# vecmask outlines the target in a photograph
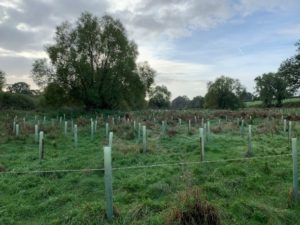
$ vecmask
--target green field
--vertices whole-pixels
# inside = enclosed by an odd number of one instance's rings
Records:
[[[299,107],[300,105],[300,98],[298,97],[294,97],[296,98],[291,98],[283,100],[283,106],[286,107]],[[258,107],[262,107],[262,101],[252,101],[248,102],[245,102],[246,107],[249,107],[253,108]]]
[[[69,122],[68,133],[64,135],[63,123],[59,124],[57,117],[53,117],[54,127],[49,116],[43,124],[43,115],[37,116],[41,124],[40,128],[45,131],[45,160],[39,161],[38,144],[34,142],[34,127],[35,121],[33,113],[18,112],[0,112],[0,224],[7,225],[74,224],[116,224],[120,225],[135,224],[193,224],[191,223],[178,223],[178,211],[181,217],[192,210],[184,202],[195,198],[195,193],[199,193],[203,205],[209,205],[214,214],[219,217],[222,225],[242,224],[259,225],[299,224],[300,206],[293,201],[292,190],[292,165],[291,146],[288,140],[287,132],[283,132],[283,122],[279,111],[266,118],[262,115],[266,112],[252,113],[252,121],[247,113],[238,112],[182,111],[180,112],[138,112],[129,114],[130,121],[126,122],[116,116],[114,126],[110,117],[98,115],[98,126],[93,139],[90,133],[90,118],[96,119],[96,115],[88,115],[74,119],[78,126],[78,148],[74,147],[70,124],[70,116],[66,115]],[[105,135],[105,121],[109,121],[110,127],[114,134],[112,153],[114,207],[115,217],[111,223],[107,220],[105,214],[105,205],[103,147],[107,142]],[[203,117],[211,123],[211,133],[205,146],[205,160],[201,162],[200,155],[199,128]],[[148,127],[148,148],[146,153],[142,153],[142,141],[138,139],[138,131],[133,129],[133,119]],[[247,150],[247,133],[250,122],[252,126],[252,140],[254,156],[244,157]],[[17,113],[20,126],[20,136],[16,137],[12,130],[14,114]],[[237,120],[242,115],[244,116],[245,124],[244,136],[242,138]],[[299,137],[300,125],[298,121],[293,121],[292,132],[293,137]],[[167,131],[163,133],[161,127],[161,120],[167,121]],[[192,129],[188,133],[188,120],[191,120]],[[202,224],[215,224],[208,218],[208,222]],[[182,124],[178,125],[178,118],[182,118]],[[98,169],[93,172],[87,169]],[[25,125],[22,117],[26,117]],[[193,118],[197,115],[197,121]]]

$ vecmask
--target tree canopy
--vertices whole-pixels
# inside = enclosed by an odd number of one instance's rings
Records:
[[[159,109],[166,108],[170,107],[170,103],[171,93],[172,92],[168,91],[167,87],[163,85],[159,86],[157,86],[150,91],[149,96],[149,107],[152,108],[157,108]]]
[[[189,104],[189,108],[203,108],[204,104],[204,98],[201,96],[197,96],[195,97],[191,100]]]
[[[0,92],[2,92],[2,90],[4,87],[6,83],[5,73],[1,70],[0,71]]]
[[[300,42],[299,40],[296,44],[297,48],[297,52],[295,56],[292,57],[285,60],[280,66],[278,72],[285,81],[287,86],[287,88],[290,93],[295,93],[300,87]]]
[[[218,78],[213,82],[209,82],[208,85],[208,91],[206,95],[205,96],[205,107],[209,108],[226,109],[236,109],[243,106],[242,100],[243,93],[245,93],[245,89],[237,79],[233,79],[229,77],[224,76],[220,76],[222,77]]]
[[[30,85],[24,82],[18,82],[13,84],[9,86],[8,87],[8,92],[18,94],[22,94],[31,95],[32,93],[30,89]]]
[[[176,109],[184,109],[188,108],[188,107],[190,103],[190,99],[186,96],[179,96],[177,97],[173,100],[171,104],[171,108]]]
[[[292,91],[287,89],[288,83],[281,75],[280,73],[268,73],[262,75],[255,78],[256,86],[256,90],[260,97],[260,98],[263,102],[264,106],[269,107],[273,105],[273,100],[276,100],[276,106],[281,106],[282,104],[283,99],[284,99],[290,95]]]
[[[156,75],[156,71],[149,66],[148,62],[141,62],[143,63],[138,63],[137,67],[137,71],[142,82],[145,88],[146,93],[149,94],[151,87],[154,82],[154,79]]]
[[[46,60],[37,60],[33,65],[32,75],[37,84],[41,86],[45,86],[51,83],[53,89],[55,82],[56,88],[60,87],[64,92],[64,96],[71,101],[76,101],[83,104],[88,108],[129,109],[134,109],[143,107],[145,103],[145,96],[154,80],[155,73],[146,62],[137,67],[136,61],[138,53],[137,46],[133,41],[128,40],[125,29],[120,21],[108,16],[99,18],[87,12],[82,14],[75,24],[64,22],[56,28],[55,41],[53,45],[47,46],[46,50],[50,59],[50,65],[47,65]]]

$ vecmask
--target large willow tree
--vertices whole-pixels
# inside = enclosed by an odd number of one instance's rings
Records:
[[[132,41],[128,40],[125,29],[119,20],[116,20],[109,16],[105,16],[101,18],[96,17],[88,13],[83,13],[76,23],[72,24],[65,22],[56,28],[55,43],[46,48],[51,63],[50,68],[46,64],[45,60],[38,60],[34,62],[32,72],[33,78],[37,83],[45,87],[45,91],[48,99],[53,93],[49,90],[59,90],[64,93],[62,97],[70,101],[80,102],[89,108],[130,109],[140,108],[144,105],[147,88],[143,76],[148,76],[143,74],[139,75],[136,61],[138,53],[136,44]],[[47,89],[50,83],[52,88]]]

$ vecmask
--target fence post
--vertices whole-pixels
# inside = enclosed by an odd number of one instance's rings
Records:
[[[40,131],[39,136],[39,158],[40,160],[44,159],[44,132],[42,131]]]
[[[293,193],[294,199],[297,203],[299,200],[298,183],[298,161],[297,144],[297,138],[292,138],[292,149],[293,167]]]
[[[35,143],[39,142],[38,141],[38,126],[39,125],[35,124]]]
[[[109,132],[109,145],[108,146],[112,148],[113,134],[113,132]]]
[[[283,122],[285,122],[283,124],[283,128],[284,134],[286,134],[287,126],[287,120],[285,118]]]
[[[204,146],[208,140],[207,135],[207,125],[208,124],[204,123],[203,131],[204,141]]]
[[[107,122],[105,125],[105,132],[106,138],[108,138],[109,132],[109,125]]]
[[[67,135],[67,125],[68,127],[67,123],[69,122],[65,121],[64,126],[64,134]]]
[[[134,119],[133,124],[133,128],[135,134],[136,126],[136,121]]]
[[[138,144],[140,142],[141,130],[141,123],[138,123]]]
[[[75,124],[74,127],[74,142],[75,148],[77,148],[78,142],[77,128],[77,124]]]
[[[16,135],[18,138],[19,134],[19,124],[14,125],[16,126],[15,130],[16,128]]]
[[[146,138],[147,132],[146,127],[147,126],[143,125],[143,152],[145,153],[147,150],[147,136]]]
[[[207,138],[211,137],[210,136],[210,122],[208,119],[207,124]]]
[[[292,136],[292,121],[289,121],[289,126],[288,135],[288,139],[290,143]]]
[[[94,134],[94,122],[91,118],[91,128],[90,126],[91,132],[91,137],[93,140]]]
[[[13,133],[15,133],[16,125],[16,118],[14,118],[13,125]]]
[[[111,154],[111,147],[107,146],[105,146],[104,149],[104,159],[105,177],[105,186],[106,204],[106,212],[108,220],[112,220],[113,218],[113,201],[112,182],[112,168],[111,163],[112,159]]]
[[[252,139],[252,125],[248,125],[248,156],[252,156],[253,152]]]
[[[200,133],[200,137],[201,149],[201,161],[204,161],[204,153],[205,155],[204,150],[204,146],[205,148],[204,143],[204,129],[203,128],[199,128]]]
[[[95,135],[97,131],[97,125],[98,123],[97,119],[95,119],[94,124],[94,131]]]

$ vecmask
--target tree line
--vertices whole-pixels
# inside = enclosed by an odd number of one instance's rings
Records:
[[[171,108],[175,109],[196,108],[236,109],[244,106],[244,102],[256,99],[262,100],[265,107],[281,106],[284,99],[295,95],[300,87],[300,41],[296,43],[297,49],[296,54],[282,63],[276,73],[265,73],[255,78],[256,90],[254,94],[248,92],[238,79],[222,76],[209,83],[206,96],[196,96],[191,100],[186,96],[178,96],[171,103],[171,92],[163,85],[159,86],[155,84],[156,71],[146,62],[137,63],[138,49],[137,45],[133,40],[129,40],[125,29],[120,21],[107,15],[99,18],[85,11],[75,23],[65,22],[56,27],[54,43],[45,47],[48,59],[36,59],[32,66],[32,77],[35,83],[39,86],[40,90],[31,90],[29,85],[23,81],[7,86],[5,80],[5,73],[0,70],[0,93],[6,85],[6,94],[0,95],[0,107],[4,101],[8,104],[13,94],[17,94],[19,99],[23,96],[38,96],[38,105],[56,108],[64,106],[78,106],[87,109],[109,109],[132,110],[144,108]]]

